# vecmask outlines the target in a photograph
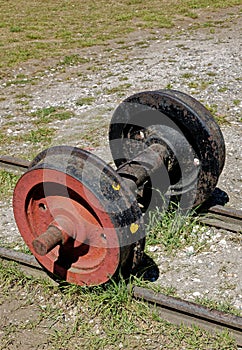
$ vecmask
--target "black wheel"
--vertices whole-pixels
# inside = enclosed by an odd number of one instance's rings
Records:
[[[167,145],[167,156],[163,161],[168,174],[164,174],[164,170],[152,182],[152,187],[158,187],[166,198],[179,200],[182,207],[187,208],[197,206],[205,201],[215,189],[219,176],[224,166],[225,154],[224,139],[219,127],[209,111],[199,102],[190,96],[182,92],[171,90],[161,90],[157,91],[149,91],[138,93],[127,98],[118,106],[113,115],[110,126],[109,135],[110,147],[114,161],[117,167],[130,160],[152,143],[157,142]]]

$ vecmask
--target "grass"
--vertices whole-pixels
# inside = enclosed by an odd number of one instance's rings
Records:
[[[108,95],[112,95],[112,94],[116,93],[121,96],[122,96],[124,92],[132,86],[132,84],[128,83],[123,83],[125,84],[121,84],[117,86],[110,88],[106,88],[104,91],[104,93]]]
[[[177,15],[196,19],[199,15],[197,9],[204,9],[210,12],[217,9],[240,5],[241,0],[171,0],[154,0],[150,2],[142,0],[124,0],[120,3],[113,0],[109,2],[102,0],[97,2],[72,0],[60,3],[56,0],[50,0],[35,2],[21,0],[17,2],[13,0],[7,2],[1,0],[0,27],[1,34],[0,67],[3,76],[7,70],[29,60],[41,60],[49,58],[57,59],[64,65],[72,65],[78,63],[86,63],[86,59],[81,57],[76,53],[78,49],[95,45],[105,45],[112,39],[119,39],[121,32],[123,37],[129,33],[140,29],[173,28]]]
[[[13,191],[14,188],[20,176],[5,170],[0,170],[0,183],[1,195],[1,199],[3,199],[12,195]]]
[[[43,149],[50,146],[56,133],[55,123],[56,123],[65,121],[73,117],[74,113],[59,106],[50,106],[38,109],[34,112],[25,112],[25,118],[22,122],[17,122],[10,120],[14,117],[12,115],[6,116],[6,121],[3,125],[0,132],[0,145],[4,148],[7,153],[14,147],[16,157],[18,153],[18,149],[22,149],[23,145],[29,144],[24,153],[19,156],[30,160],[39,151],[40,147]],[[7,132],[13,128],[16,132]],[[26,96],[22,94],[21,98]]]
[[[46,148],[50,146],[54,135],[55,135],[55,131],[53,128],[44,126],[39,126],[32,130],[17,134],[7,134],[3,131],[0,131],[0,146],[3,145],[5,150],[1,152],[4,154],[8,154],[14,150],[14,155],[17,156],[19,151],[21,153],[20,157],[26,159],[32,159],[36,154],[40,152],[40,149]],[[24,153],[21,151],[24,147]]]
[[[210,105],[206,104],[205,106],[210,112],[218,124],[221,125],[227,124],[229,122],[226,119],[226,115],[222,114],[219,114],[218,111],[218,105],[216,104],[212,104]]]
[[[176,350],[181,349],[220,349],[236,349],[235,342],[226,332],[212,335],[196,327],[175,326],[163,320],[156,309],[141,301],[134,300],[127,288],[126,283],[122,278],[117,282],[111,281],[105,286],[89,288],[72,285],[53,285],[47,280],[32,277],[20,271],[17,265],[11,262],[0,261],[0,308],[9,305],[5,312],[5,318],[1,320],[1,342],[0,349],[6,349],[12,344],[23,346],[33,340],[40,346],[55,350],[60,349],[118,349],[159,349],[162,343],[163,348]]]
[[[41,144],[42,147],[48,146],[51,143],[52,137],[54,134],[54,130],[49,128],[40,127],[35,130],[31,130],[18,138],[19,141],[24,142],[29,142],[35,145]]]
[[[82,130],[78,133],[79,143],[79,147],[83,148],[88,147],[96,147],[103,146],[104,142],[104,137],[107,133],[108,128],[108,124],[106,120],[103,120],[100,116],[96,116],[94,120],[94,122],[90,122],[89,126],[88,124],[88,129],[84,129]],[[75,137],[78,135],[74,135]]]
[[[235,99],[234,101],[233,99],[233,103],[235,106],[239,106],[241,104],[241,100],[237,99]]]
[[[76,101],[76,105],[79,106],[90,105],[95,102],[95,97],[89,96],[80,98]]]
[[[46,107],[42,109],[38,109],[37,111],[31,113],[31,117],[34,118],[33,124],[40,126],[41,125],[42,126],[46,124],[52,123],[55,121],[63,121],[69,119],[74,116],[72,112],[60,107],[50,106],[51,107]]]
[[[229,302],[220,302],[212,300],[208,298],[196,298],[195,302],[204,306],[208,307],[208,308],[217,310],[223,312],[231,314],[238,316],[241,316],[241,312],[237,309],[232,306]]]
[[[151,245],[162,245],[165,250],[169,253],[174,253],[176,250],[192,244],[195,250],[199,250],[205,245],[205,241],[201,240],[201,234],[204,226],[198,222],[198,218],[194,216],[192,211],[186,214],[182,214],[178,209],[180,209],[176,207],[161,213],[158,207],[156,210],[149,212],[149,222],[147,226],[147,237],[146,242],[147,248]]]

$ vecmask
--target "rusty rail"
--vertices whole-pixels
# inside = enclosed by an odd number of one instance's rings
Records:
[[[238,346],[242,346],[242,317],[237,316],[208,308],[194,303],[155,292],[149,289],[136,286],[128,286],[129,291],[131,291],[133,298],[142,300],[156,306],[156,309],[161,318],[174,324],[191,326],[195,325],[207,330],[212,333],[219,331],[228,331],[234,338]],[[28,273],[32,269],[36,277],[36,270],[40,276],[43,276],[43,269],[41,266],[33,256],[11,250],[4,248],[0,248],[0,258],[14,261],[29,268]]]
[[[8,156],[0,156],[0,167],[12,170],[18,170],[23,171],[23,172],[27,170],[30,163],[29,161],[22,159],[14,157]]]
[[[212,333],[219,331],[223,331],[227,330],[235,339],[238,346],[242,346],[242,317],[237,316],[212,309],[210,309],[201,305],[191,302],[165,295],[161,293],[156,293],[152,290],[136,286],[132,288],[134,298],[143,300],[157,306],[160,317],[170,322],[180,325],[184,324],[189,326],[196,325],[207,330]]]
[[[29,255],[24,253],[18,252],[12,249],[9,249],[0,247],[0,258],[1,258],[17,262],[23,265],[25,265],[29,267],[37,269],[42,271],[43,269],[39,263],[37,261],[33,255]]]
[[[208,209],[206,215],[200,217],[200,221],[206,224],[207,225],[212,226],[234,232],[242,232],[242,211],[232,208],[228,207],[224,207],[220,205],[216,205]]]

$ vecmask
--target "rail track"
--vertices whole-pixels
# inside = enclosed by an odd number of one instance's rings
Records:
[[[161,318],[174,324],[191,326],[194,325],[198,326],[212,333],[223,331],[228,331],[235,339],[238,347],[242,347],[242,317],[237,316],[225,313],[217,310],[213,310],[195,303],[190,302],[180,299],[165,295],[161,293],[157,293],[149,289],[136,286],[131,287],[128,285],[127,287],[132,294],[133,298],[145,301],[150,303],[151,307],[155,306]],[[14,251],[14,250],[4,248],[0,248],[0,259],[5,259],[14,261],[21,265],[24,271],[35,276],[48,277],[43,268],[34,257],[34,256]]]

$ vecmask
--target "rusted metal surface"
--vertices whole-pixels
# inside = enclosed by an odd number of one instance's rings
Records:
[[[123,184],[122,179],[115,171],[95,156],[88,152],[70,147],[65,146],[61,147],[54,147],[41,153],[32,163],[32,167],[21,177],[15,188],[13,204],[15,219],[20,232],[29,248],[43,266],[50,272],[69,282],[82,285],[96,285],[104,283],[117,273],[120,269],[131,270],[133,262],[134,250],[137,242],[144,237],[144,231],[142,225],[142,214],[131,191]],[[53,225],[61,231],[62,235],[53,236],[53,229],[47,229]]]
[[[30,163],[29,161],[19,158],[7,156],[0,156],[0,167],[8,169],[18,170],[21,171],[25,171],[27,170]]]
[[[144,182],[148,180],[153,173],[163,165],[163,161],[166,153],[166,147],[160,144],[153,144],[144,150],[133,159],[121,165],[117,170],[118,173],[121,177],[131,179],[135,183],[137,187],[143,185]]]
[[[181,92],[169,90],[161,90],[157,91],[147,91],[135,94],[122,102],[115,111],[111,121],[109,133],[110,147],[115,163],[117,167],[133,158],[147,146],[147,141],[150,137],[150,129],[159,129],[158,138],[160,143],[166,144],[169,150],[167,169],[170,181],[170,187],[167,192],[167,196],[174,198],[179,195],[178,200],[182,207],[186,208],[196,206],[204,202],[212,193],[216,185],[224,164],[225,154],[224,140],[219,127],[208,110],[197,101],[191,97]],[[187,140],[191,148],[187,147],[183,155],[180,151],[182,138]],[[173,165],[170,170],[169,161],[172,161]],[[160,180],[161,185],[165,177],[162,176]],[[178,154],[181,159],[176,159]],[[177,144],[175,140],[180,140]]]
[[[62,242],[63,238],[62,232],[57,227],[50,225],[47,229],[47,231],[36,238],[34,240],[32,243],[33,247],[35,251],[38,255],[43,256],[50,252],[55,247]]]
[[[32,253],[36,256],[37,260],[50,272],[69,282],[82,285],[91,285],[103,283],[108,280],[108,275],[112,276],[119,265],[119,242],[113,226],[105,211],[101,209],[100,204],[94,196],[76,180],[64,173],[54,170],[53,169],[36,169],[27,173],[22,177],[15,190],[13,206],[14,210],[15,219],[21,234]],[[70,216],[75,223],[77,235],[75,240],[71,239],[64,245],[56,246],[51,244],[55,242],[55,236],[48,240],[52,249],[48,254],[42,254],[44,250],[49,250],[43,239],[42,234],[47,231],[49,226],[59,214],[64,214]],[[85,202],[87,203],[92,200],[92,207],[96,207],[99,212],[98,218],[86,208]],[[87,244],[83,244],[83,225],[89,233],[87,237]],[[39,247],[36,252],[36,243],[43,243]],[[111,247],[106,246],[109,239],[111,242]],[[103,227],[104,225],[108,226],[107,231]],[[68,199],[68,193],[72,194]],[[53,228],[51,232],[53,236]],[[40,256],[37,252],[41,252]],[[80,201],[75,199],[80,198]]]
[[[242,317],[237,316],[208,308],[191,302],[165,295],[160,293],[156,293],[153,291],[142,287],[134,286],[132,290],[133,295],[135,298],[145,300],[162,308],[160,312],[161,317],[175,323],[182,324],[186,323],[191,324],[195,324],[213,331],[219,330],[223,331],[227,329],[235,338],[239,346],[242,346]]]
[[[236,219],[242,220],[242,210],[240,210],[233,208],[228,207],[224,207],[220,205],[215,205],[217,206],[210,207],[208,210],[209,213],[213,213],[224,216]]]
[[[41,270],[43,270],[43,269],[33,255],[30,255],[15,251],[16,250],[4,248],[0,247],[0,257],[9,260],[14,261],[27,266]]]
[[[234,232],[238,232],[242,233],[242,211],[232,208],[224,207],[220,205],[217,205],[212,207],[207,210],[206,214],[200,217],[200,221],[206,224],[207,225],[212,226]]]

